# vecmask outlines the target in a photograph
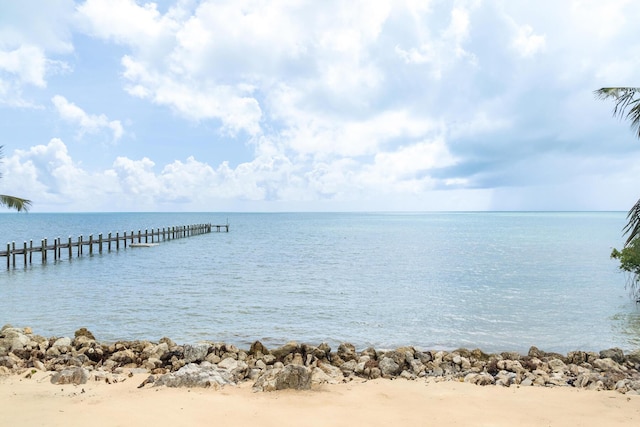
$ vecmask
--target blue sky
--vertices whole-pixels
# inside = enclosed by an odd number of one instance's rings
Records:
[[[595,100],[592,91],[604,86],[640,86],[640,45],[636,19],[640,14],[640,2],[629,0],[508,1],[504,0],[414,1],[181,0],[150,2],[127,0],[25,0],[0,2],[0,145],[4,146],[0,192],[31,198],[34,212],[99,211],[136,211],[571,210],[627,210],[640,196],[636,183],[640,170],[640,145],[625,122],[612,118],[612,103]]]

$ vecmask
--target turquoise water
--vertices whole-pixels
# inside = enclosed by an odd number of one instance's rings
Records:
[[[404,345],[434,349],[481,348],[487,351],[525,351],[533,344],[546,351],[597,350],[617,346],[627,350],[640,348],[640,309],[630,299],[624,287],[625,279],[609,256],[612,246],[621,247],[625,213],[392,213],[386,214],[336,213],[254,213],[0,214],[0,245],[14,240],[19,247],[26,238],[39,245],[40,239],[104,233],[210,222],[231,224],[231,231],[164,242],[153,248],[135,248],[49,262],[43,265],[35,255],[31,266],[0,270],[0,323],[32,327],[37,334],[67,336],[84,325],[101,340],[171,338],[180,343],[202,340],[224,341],[245,347],[257,339],[272,347],[293,340],[317,344],[325,340],[334,346],[346,340],[359,347],[389,348]]]

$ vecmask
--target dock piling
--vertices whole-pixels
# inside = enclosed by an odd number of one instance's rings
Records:
[[[115,242],[115,249],[119,251],[121,240],[125,249],[129,239],[131,244],[138,242],[148,244],[149,240],[153,244],[185,237],[189,237],[212,232],[214,230],[219,233],[223,229],[228,233],[230,225],[214,225],[210,224],[203,224],[163,227],[162,231],[158,228],[145,229],[144,235],[140,228],[137,234],[132,230],[129,235],[125,230],[121,236],[118,231],[113,238],[112,232],[108,233],[106,240],[101,232],[96,241],[91,233],[87,242],[82,235],[79,235],[75,243],[70,235],[64,245],[60,237],[54,238],[53,244],[49,246],[47,238],[42,239],[39,247],[33,245],[33,240],[23,242],[22,248],[16,248],[15,242],[7,242],[6,251],[0,251],[0,257],[6,257],[6,263],[7,269],[16,268],[16,255],[22,255],[23,263],[25,267],[33,262],[33,252],[40,252],[42,265],[47,262],[48,252],[52,250],[55,261],[62,259],[62,248],[67,248],[68,258],[73,258],[73,247],[77,247],[77,257],[83,256],[84,246],[89,245],[89,255],[93,255],[94,244],[98,244],[98,251],[101,255],[103,251],[103,244],[107,243],[107,249],[110,253],[113,247],[111,242]]]

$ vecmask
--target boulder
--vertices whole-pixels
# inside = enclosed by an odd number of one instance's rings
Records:
[[[52,345],[52,347],[66,347],[71,346],[72,342],[70,338],[68,337],[64,337],[56,340]]]
[[[613,372],[622,372],[620,365],[610,358],[604,358],[602,359],[597,359],[593,361],[593,366],[602,371]]]
[[[338,348],[337,353],[338,357],[339,357],[346,362],[357,359],[357,355],[356,350],[354,345],[349,343],[342,343]]]
[[[235,385],[232,375],[229,371],[214,366],[206,362],[199,365],[192,363],[185,365],[175,372],[163,375],[157,378],[154,382],[154,387],[160,386],[175,387],[211,387],[218,389],[225,385]]]
[[[344,381],[344,375],[341,369],[330,364],[321,362],[318,362],[317,367],[325,373],[331,379],[330,383],[339,383]]]
[[[269,353],[268,349],[259,341],[255,341],[251,346],[249,350],[249,354],[258,357]]]
[[[74,337],[76,338],[81,337],[86,337],[90,339],[91,340],[95,340],[95,336],[88,330],[84,327],[81,328],[75,331]]]
[[[288,365],[283,368],[274,368],[263,373],[256,381],[253,386],[253,391],[272,391],[285,389],[306,390],[311,389],[311,370],[305,366],[297,365]]]
[[[465,376],[463,381],[469,383],[483,386],[488,385],[494,385],[495,381],[494,377],[487,373],[470,373]]]
[[[625,359],[624,353],[622,349],[618,348],[613,348],[609,349],[600,351],[600,356],[602,359],[609,358],[619,364],[624,363]]]
[[[275,349],[270,352],[276,359],[280,361],[288,355],[293,353],[299,350],[299,345],[294,341],[289,342],[283,346]]]
[[[51,378],[51,383],[60,385],[65,384],[72,384],[77,385],[86,383],[89,377],[89,372],[85,369],[81,367],[71,367],[63,370],[59,372],[54,373]]]
[[[400,364],[397,363],[393,358],[384,356],[379,362],[378,365],[379,368],[383,377],[391,377],[396,375],[400,372],[401,368]]]
[[[184,345],[184,360],[186,364],[196,362],[200,362],[204,361],[208,353],[209,349],[209,344],[203,343],[200,343],[192,345]]]

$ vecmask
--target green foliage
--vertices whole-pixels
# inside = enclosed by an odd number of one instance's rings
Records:
[[[626,286],[629,291],[631,296],[638,302],[640,302],[640,238],[635,238],[627,245],[621,251],[614,248],[611,254],[611,258],[620,261],[619,269],[627,273],[627,282]]]
[[[632,87],[610,87],[608,88],[602,88],[594,92],[596,97],[603,100],[608,99],[613,99],[615,103],[613,115],[630,122],[632,129],[638,138],[640,138],[640,88]]]

